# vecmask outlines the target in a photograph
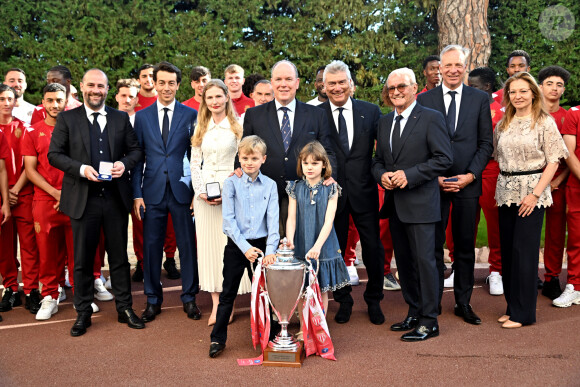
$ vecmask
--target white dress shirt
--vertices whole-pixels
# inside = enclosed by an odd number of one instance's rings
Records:
[[[400,115],[403,117],[400,122],[400,137],[402,137],[402,134],[409,117],[416,104],[416,101],[413,101],[413,103],[403,111]],[[392,151],[392,139],[394,128],[396,121],[396,117],[399,116],[396,109],[395,108],[394,113],[393,120],[391,130],[390,141],[390,145]]]
[[[342,106],[337,106],[333,104],[333,103],[329,101],[331,108],[333,118],[337,132],[338,134],[339,128],[338,120],[339,114],[339,108],[341,107],[345,109],[342,112],[344,118],[346,123],[347,129],[348,138],[349,146],[349,150],[352,146],[354,134],[353,109],[352,104],[352,100],[349,98],[346,103]]]
[[[103,105],[99,111],[95,111],[86,106],[86,104],[82,106],[84,106],[87,118],[91,124],[94,124],[94,118],[93,113],[99,113],[99,116],[97,117],[97,121],[100,127],[101,133],[102,133],[107,123],[107,119],[106,117],[107,113],[105,109],[105,105]],[[85,168],[88,166],[84,164],[80,168],[80,176],[85,178]]]
[[[457,126],[457,125],[460,108],[463,88],[463,83],[461,83],[459,87],[453,90],[452,90],[447,87],[442,83],[442,87],[445,109],[447,113],[451,100],[451,95],[447,92],[452,91],[458,92],[455,95],[456,110],[455,125],[454,132]]]
[[[166,108],[170,109],[167,112],[169,120],[169,128],[171,128],[172,119],[174,110],[175,110],[175,106],[176,100],[174,99],[170,104],[166,106],[162,104],[158,100],[155,102],[157,107],[158,113],[158,121],[159,125],[160,133],[162,133],[163,120],[165,112],[163,109]]]
[[[279,109],[282,107],[285,107],[289,109],[287,113],[289,118],[290,125],[291,135],[293,134],[294,125],[294,121],[296,106],[296,99],[293,99],[290,103],[284,106],[276,100],[275,99],[275,104],[279,123],[279,127],[281,130],[284,111]]]

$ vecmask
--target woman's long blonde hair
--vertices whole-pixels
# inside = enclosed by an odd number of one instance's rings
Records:
[[[229,97],[229,93],[225,84],[220,79],[212,79],[204,87],[197,119],[197,124],[191,140],[191,145],[195,147],[201,146],[203,138],[207,131],[212,115],[205,101],[206,92],[213,87],[218,87],[222,89],[226,97]],[[243,128],[239,123],[230,97],[226,104],[226,116],[230,124],[230,128],[235,135],[237,139],[241,139],[243,132]]]
[[[516,113],[516,109],[511,102],[509,94],[510,90],[510,85],[517,80],[523,80],[527,82],[533,95],[532,104],[532,130],[536,123],[541,121],[550,116],[546,110],[544,104],[542,94],[534,78],[528,72],[519,72],[510,77],[506,82],[503,89],[504,94],[503,97],[503,102],[505,106],[505,114],[498,124],[498,130],[502,131],[507,129]]]

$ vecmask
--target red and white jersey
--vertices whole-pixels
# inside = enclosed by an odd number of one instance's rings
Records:
[[[493,93],[492,94],[492,98],[498,103],[502,106],[503,106],[503,97],[504,93],[503,88]]]
[[[243,94],[237,99],[233,99],[232,97],[232,102],[239,118],[247,109],[255,106],[255,101],[247,97]]]
[[[570,108],[566,115],[562,131],[561,130],[562,135],[571,135],[576,136],[576,146],[574,154],[580,159],[580,105]],[[580,188],[580,180],[571,172],[568,181],[568,185]]]
[[[38,122],[44,121],[46,118],[46,112],[42,104],[37,106],[36,107],[31,117],[30,124],[32,125]],[[82,102],[79,101],[73,98],[69,98],[69,100],[66,106],[65,107],[65,111],[73,109],[78,107],[82,105]]]
[[[23,158],[21,152],[21,143],[25,132],[29,126],[29,125],[14,117],[9,124],[0,125],[0,130],[4,133],[9,149],[9,156],[5,160],[8,177],[8,181],[9,187],[14,186],[24,171]],[[26,184],[21,190],[19,194],[23,195],[32,193],[32,188],[31,184]]]
[[[11,153],[6,139],[4,134],[0,129],[0,159],[4,159],[5,160],[9,158]]]
[[[157,101],[157,97],[156,95],[152,97],[145,97],[138,93],[138,102],[135,108],[136,112],[146,108],[148,107]]]

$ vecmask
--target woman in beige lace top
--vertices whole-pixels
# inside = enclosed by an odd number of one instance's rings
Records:
[[[507,80],[504,89],[505,114],[494,132],[494,157],[498,161],[501,171],[498,178],[495,197],[499,210],[499,223],[504,292],[507,304],[506,314],[498,319],[504,328],[515,328],[534,323],[536,318],[537,280],[540,242],[542,225],[545,208],[553,204],[549,184],[557,169],[559,158],[568,158],[568,152],[553,119],[544,108],[540,90],[535,80],[528,72],[517,73]]]

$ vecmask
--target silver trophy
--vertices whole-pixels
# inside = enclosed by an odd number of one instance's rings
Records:
[[[270,303],[276,315],[281,326],[281,330],[274,340],[269,342],[268,346],[276,351],[297,351],[298,345],[292,334],[289,334],[287,328],[291,317],[303,293],[303,288],[306,276],[306,264],[294,258],[293,251],[287,247],[287,241],[284,237],[283,245],[276,253],[277,259],[275,263],[271,264],[264,268],[266,288]]]

